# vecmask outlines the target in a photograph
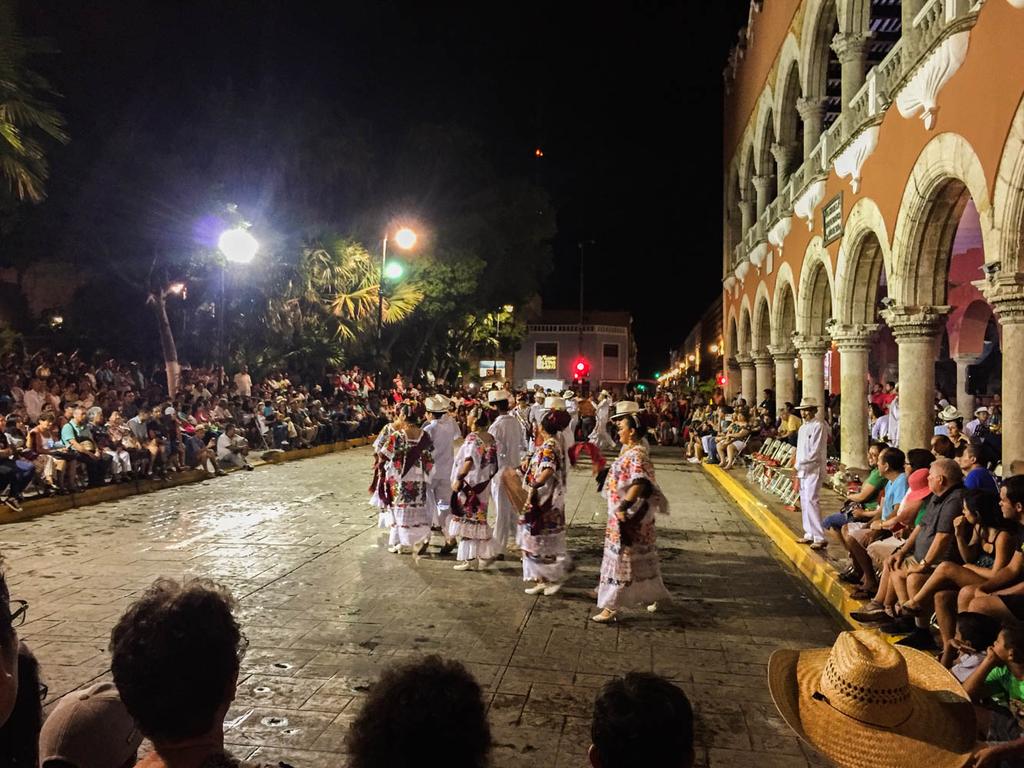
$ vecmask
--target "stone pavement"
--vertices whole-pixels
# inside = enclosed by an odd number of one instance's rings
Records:
[[[659,542],[665,579],[675,602],[656,614],[632,613],[617,625],[599,626],[587,620],[596,609],[587,592],[597,581],[606,511],[586,470],[570,474],[570,544],[580,566],[561,595],[546,598],[523,595],[519,562],[503,562],[484,572],[454,572],[451,559],[390,555],[383,549],[366,493],[370,456],[368,449],[357,449],[0,527],[0,535],[13,597],[30,601],[29,620],[20,633],[40,658],[51,699],[109,674],[108,633],[122,610],[156,577],[204,576],[228,585],[239,601],[241,623],[250,643],[225,736],[236,755],[312,767],[343,765],[345,731],[379,672],[390,664],[434,652],[463,659],[484,687],[490,707],[495,766],[585,766],[593,697],[610,676],[632,670],[653,671],[679,681],[698,711],[698,765],[763,767],[825,765],[805,750],[776,714],[765,684],[766,659],[777,646],[829,646],[839,628],[808,596],[809,590],[774,559],[765,540],[702,472],[679,461],[676,453],[655,455],[659,481],[673,505],[671,516],[659,518]]]

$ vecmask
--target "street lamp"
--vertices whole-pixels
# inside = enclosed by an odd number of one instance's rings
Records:
[[[384,279],[397,280],[402,276],[404,269],[400,263],[387,264],[387,251],[389,236],[385,233],[382,244],[381,276],[378,287],[377,355],[380,355],[380,343],[382,335],[383,315]],[[405,250],[411,249],[416,243],[417,239],[416,233],[408,227],[402,227],[394,234],[394,242],[401,248]]]
[[[255,258],[259,245],[255,237],[245,229],[240,227],[223,231],[218,240],[218,248],[227,262],[245,265],[251,263]],[[222,262],[220,273],[219,299],[216,311],[218,326],[217,354],[220,371],[218,375],[219,381],[223,384],[225,374],[224,321],[226,310],[226,265]]]

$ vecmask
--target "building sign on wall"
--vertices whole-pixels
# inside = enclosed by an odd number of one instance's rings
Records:
[[[842,191],[822,206],[823,230],[823,236],[824,244],[827,245],[842,236],[843,229],[842,208]]]
[[[557,356],[547,355],[538,355],[536,358],[536,362],[535,369],[538,371],[553,371],[557,369]]]
[[[505,360],[482,360],[479,362],[478,375],[482,378],[491,378],[496,377],[501,378],[505,378],[506,364]]]

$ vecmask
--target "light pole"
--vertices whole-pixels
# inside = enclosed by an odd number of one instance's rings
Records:
[[[403,271],[401,265],[396,263],[389,268],[387,262],[388,233],[386,231],[382,243],[382,250],[381,271],[378,289],[377,334],[376,354],[377,352],[378,362],[381,354],[381,345],[383,317],[384,279],[397,279],[401,277]],[[415,232],[407,227],[403,227],[396,232],[394,239],[396,244],[404,250],[409,250],[416,244],[417,236]]]
[[[225,369],[224,321],[226,310],[226,262],[230,262],[245,265],[251,263],[255,257],[259,246],[258,241],[246,230],[240,227],[224,231],[218,239],[218,247],[225,259],[221,264],[220,275],[219,298],[216,311],[218,324],[217,339],[217,354],[219,369],[218,380],[223,384]]]

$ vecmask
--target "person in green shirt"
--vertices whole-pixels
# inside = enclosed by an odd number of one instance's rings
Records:
[[[1024,664],[1024,627],[1008,626],[1001,631],[994,644],[988,649],[984,659],[964,683],[964,689],[976,705],[996,703],[995,711],[979,707],[980,725],[987,730],[988,739],[974,755],[973,768],[996,768],[1005,763],[1015,765],[1024,755]]]

